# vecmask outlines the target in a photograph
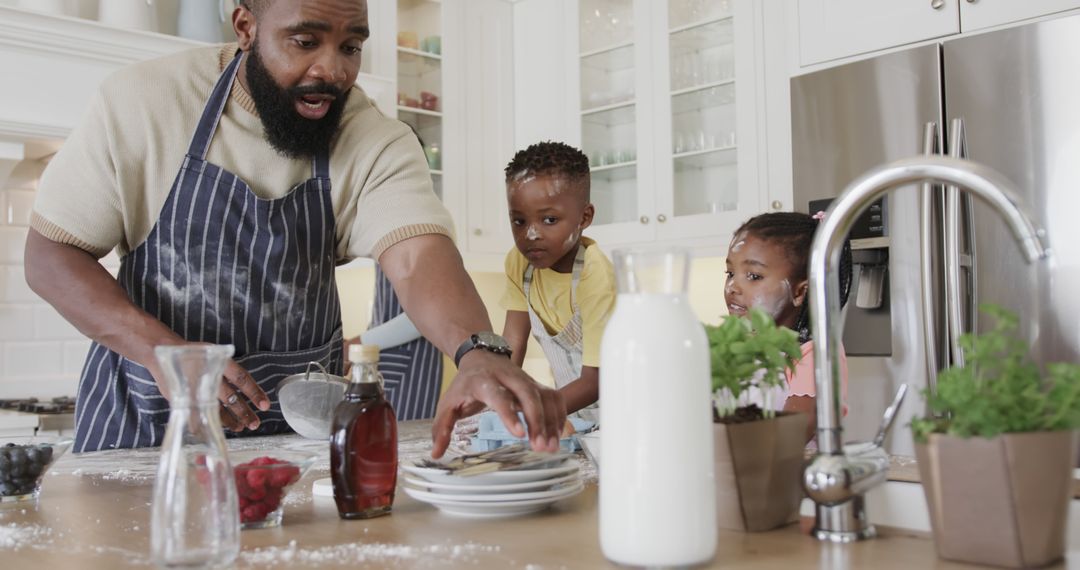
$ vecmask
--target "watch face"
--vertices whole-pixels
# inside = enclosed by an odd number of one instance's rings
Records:
[[[508,344],[503,337],[491,332],[481,332],[476,334],[477,344],[491,348],[501,350],[509,350],[510,348]]]

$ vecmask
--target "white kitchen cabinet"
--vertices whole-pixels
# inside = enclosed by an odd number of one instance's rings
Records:
[[[575,14],[578,33],[571,66],[578,69],[570,78],[571,91],[577,94],[578,128],[574,139],[589,156],[592,167],[592,198],[598,212],[591,233],[602,243],[613,245],[659,241],[687,244],[726,243],[734,227],[761,209],[763,200],[757,184],[757,153],[759,78],[755,60],[758,55],[758,22],[754,2],[738,0],[577,0]]]
[[[868,2],[864,0],[799,0],[791,5],[798,28],[798,60],[800,66],[807,66],[927,40],[999,26],[1073,9],[1080,9],[1080,0],[912,0],[885,2]]]
[[[797,0],[800,63],[804,66],[933,38],[960,33],[959,4],[966,0],[908,0],[887,2],[858,0]]]
[[[651,243],[678,244],[721,252],[735,227],[770,203],[767,190],[758,183],[763,154],[758,149],[763,122],[759,100],[763,98],[762,71],[755,61],[761,56],[760,13],[754,0],[529,0],[515,3],[515,146],[519,149],[543,139],[561,140],[581,148],[590,158],[595,221],[587,233],[609,249],[621,245]],[[554,60],[561,45],[562,63]]]
[[[1013,0],[961,0],[960,5],[960,18],[962,31],[967,32],[1011,23],[1073,9],[1080,9],[1080,0],[1031,0],[1020,2]]]

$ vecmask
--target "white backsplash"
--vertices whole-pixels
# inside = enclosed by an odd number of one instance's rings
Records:
[[[0,191],[0,398],[47,397],[75,394],[78,379],[90,342],[26,285],[23,267],[23,252],[34,199],[34,188],[44,166],[44,162],[28,160],[18,164]],[[105,260],[114,270],[117,265],[114,255]]]

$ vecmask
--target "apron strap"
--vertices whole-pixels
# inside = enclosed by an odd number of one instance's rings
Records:
[[[188,155],[204,160],[210,144],[222,115],[242,58],[242,51],[238,50],[236,55],[220,76],[203,111],[188,149]]]

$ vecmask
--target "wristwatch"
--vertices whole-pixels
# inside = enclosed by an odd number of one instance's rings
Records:
[[[454,355],[454,360],[455,366],[459,366],[460,361],[466,353],[474,349],[481,349],[510,358],[512,351],[510,347],[504,338],[492,332],[480,332],[472,335],[461,344]]]

